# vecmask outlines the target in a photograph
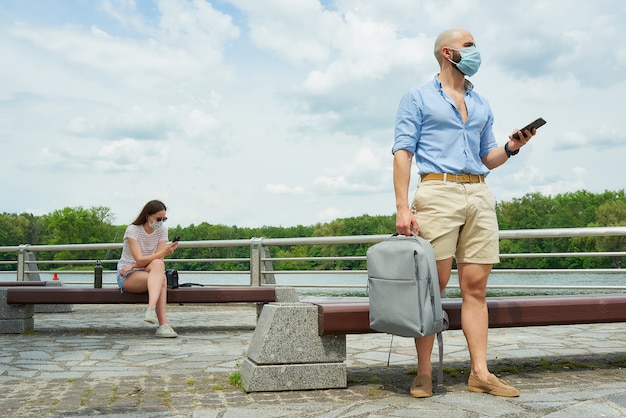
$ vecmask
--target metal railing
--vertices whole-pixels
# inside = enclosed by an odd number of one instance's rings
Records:
[[[364,261],[366,256],[334,257],[271,257],[269,248],[278,246],[282,247],[315,245],[316,246],[350,244],[373,244],[386,239],[390,235],[365,235],[359,236],[304,237],[298,238],[253,238],[249,240],[223,240],[185,241],[179,243],[179,248],[213,248],[244,247],[249,248],[249,258],[197,258],[191,259],[169,258],[167,263],[177,263],[189,261],[208,263],[220,262],[249,263],[249,270],[225,271],[194,271],[193,274],[228,274],[249,275],[249,285],[256,286],[275,283],[276,275],[295,275],[306,274],[312,276],[330,274],[351,275],[355,274],[366,275],[367,270],[275,270],[274,263],[294,261],[304,262],[335,261]],[[37,260],[36,254],[42,252],[117,250],[122,249],[122,243],[104,244],[24,245],[8,247],[0,247],[0,253],[16,253],[16,260],[0,261],[4,265],[15,265],[15,277],[17,281],[29,280],[32,276],[44,271],[38,266],[51,265],[62,265],[75,266],[86,265],[95,266],[97,259],[65,260]],[[626,236],[626,227],[568,228],[500,231],[500,239],[521,239]],[[608,252],[525,253],[501,254],[501,258],[590,257],[626,257],[626,251]],[[565,273],[569,274],[577,272],[626,275],[626,270],[607,268],[605,269],[494,269],[493,274],[517,272],[537,274],[546,273]],[[589,287],[599,289],[593,286],[562,286],[532,286],[532,288],[573,288],[580,289]],[[531,288],[523,285],[489,286],[493,288]],[[63,270],[64,274],[84,274],[85,270]],[[626,290],[626,286],[604,286],[603,288],[613,290]],[[324,287],[365,287],[363,286],[350,286],[340,283],[332,286],[324,285]],[[98,260],[104,264],[116,263],[118,259]],[[314,283],[305,287],[315,287]]]

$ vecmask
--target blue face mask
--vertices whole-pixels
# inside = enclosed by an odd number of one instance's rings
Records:
[[[459,62],[455,62],[449,59],[448,60],[460,71],[465,75],[469,77],[473,76],[478,70],[481,64],[481,60],[480,53],[476,47],[477,46],[472,46],[456,50],[458,49],[449,48],[459,52],[461,56],[461,60]]]

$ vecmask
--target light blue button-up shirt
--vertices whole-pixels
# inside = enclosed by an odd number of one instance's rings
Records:
[[[465,102],[468,112],[468,119],[464,124],[461,115],[456,108],[453,101],[442,89],[442,85],[436,75],[433,81],[419,88],[410,90],[401,100],[396,116],[395,139],[392,152],[402,149],[414,154],[419,174],[434,173],[465,174],[488,174],[489,170],[480,159],[497,146],[492,128],[493,124],[493,116],[489,103],[481,96],[473,90],[473,85],[466,79],[467,89],[465,95]]]

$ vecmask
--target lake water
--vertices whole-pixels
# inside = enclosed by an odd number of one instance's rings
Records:
[[[489,280],[489,295],[542,294],[564,294],[626,292],[626,269],[603,273],[586,273],[582,272],[562,273],[494,273]],[[324,295],[366,296],[367,274],[341,273],[309,274],[302,273],[300,274],[276,274],[276,284],[297,287],[300,294]],[[179,272],[179,283],[197,283],[203,285],[248,285],[250,280],[249,274],[227,274],[219,273],[211,274],[192,272]],[[93,286],[93,273],[75,272],[62,272],[57,272],[59,281],[68,286]],[[448,297],[458,296],[458,277],[453,273],[447,292]],[[114,273],[105,271],[103,277],[104,287],[117,286]],[[15,279],[15,273],[8,274],[3,272],[0,275],[0,280],[10,281]],[[53,273],[40,272],[40,280],[53,280]],[[569,286],[571,289],[552,289],[553,286]],[[533,287],[543,287],[538,289],[529,289]]]

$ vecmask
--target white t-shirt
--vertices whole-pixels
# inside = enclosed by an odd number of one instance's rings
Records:
[[[133,264],[136,260],[134,259],[128,243],[128,238],[136,240],[139,246],[143,256],[155,254],[159,242],[168,241],[168,229],[164,226],[159,229],[155,230],[150,234],[145,231],[143,225],[136,225],[132,224],[127,227],[124,236],[124,240],[122,254],[117,266],[118,271],[124,267]]]

